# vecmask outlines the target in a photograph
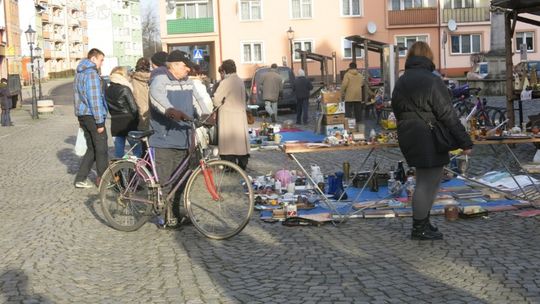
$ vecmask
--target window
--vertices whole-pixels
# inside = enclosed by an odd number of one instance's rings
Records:
[[[391,0],[391,10],[401,10],[415,8],[419,8],[424,7],[423,2],[423,0]]]
[[[480,53],[480,34],[467,34],[465,35],[451,35],[451,54],[465,54]]]
[[[516,35],[516,51],[519,52],[522,44],[526,44],[526,48],[527,52],[533,52],[534,50],[534,33],[532,32],[517,32]]]
[[[182,0],[177,2],[177,19],[192,19],[205,18],[212,17],[212,8],[211,1],[205,0]]]
[[[241,20],[260,20],[262,17],[261,10],[261,0],[242,0],[240,1],[241,13]]]
[[[293,40],[293,50],[300,49],[304,51],[312,52],[313,50],[313,41],[309,40]],[[295,51],[294,52],[294,60],[300,60],[301,58],[299,53]]]
[[[474,6],[474,0],[445,0],[444,4],[444,8],[447,9],[451,9],[451,8],[455,9],[464,8],[473,8]]]
[[[362,15],[361,4],[361,0],[341,0],[341,2],[342,10],[341,8],[342,16],[360,16]]]
[[[310,0],[290,0],[291,10],[291,15],[293,19],[307,18],[311,18],[312,16],[312,1]]]
[[[403,47],[407,48],[407,50],[409,49],[411,45],[418,41],[422,41],[427,42],[427,35],[421,35],[419,36],[400,36],[396,37],[396,42],[398,46],[399,47]],[[399,52],[399,56],[405,56],[407,51],[406,50],[400,50]]]
[[[261,42],[246,42],[242,43],[242,63],[263,63],[263,43]]]
[[[351,41],[347,39],[343,39],[342,42],[343,58],[346,59],[352,59],[352,41]],[[356,50],[356,54],[357,58],[362,58],[364,55],[364,50],[357,47]]]

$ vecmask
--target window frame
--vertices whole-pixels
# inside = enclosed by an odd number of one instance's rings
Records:
[[[239,20],[243,22],[258,21],[262,21],[263,19],[263,0],[238,0],[239,14]],[[245,1],[246,1],[250,3],[249,6],[250,7],[249,14],[250,15],[249,19],[243,19],[242,14],[242,2]],[[259,10],[260,18],[258,19],[254,19],[252,16],[252,8],[251,3],[256,1],[259,2]]]
[[[526,34],[530,34],[530,38],[532,39],[532,44],[531,42],[532,49],[528,49],[527,47],[527,53],[534,53],[535,51],[535,31],[525,31],[517,32],[516,30],[515,39],[515,50],[516,52],[520,52],[518,41],[518,35],[520,34],[524,35]],[[521,40],[525,39],[525,43],[528,45],[526,42],[527,36],[523,37],[522,35]]]
[[[399,46],[398,38],[403,38],[405,39],[404,44],[407,49],[407,50],[402,51],[398,51],[399,57],[405,57],[407,53],[408,49],[407,44],[407,38],[415,38],[415,42],[419,41],[423,41],[429,44],[429,35],[427,34],[413,34],[409,35],[396,35],[394,41],[395,41],[395,45]],[[425,40],[418,39],[421,37],[425,37]]]
[[[363,5],[364,1],[362,0],[340,0],[340,15],[341,17],[352,18],[363,17],[364,7]],[[352,14],[352,2],[354,1],[358,1],[359,9],[359,14],[357,15]],[[344,1],[348,1],[351,9],[347,15],[343,14],[343,5]]]
[[[352,41],[345,39],[345,37],[342,37],[341,42],[342,60],[352,60]],[[350,57],[347,57],[345,51],[346,47],[345,43],[350,43],[351,55]],[[357,59],[362,58],[364,58],[364,49],[357,48],[361,50],[359,51],[361,52],[357,53]]]
[[[308,38],[303,38],[301,39],[294,39],[292,40],[293,46],[293,62],[301,62],[301,56],[295,51],[296,49],[294,46],[295,43],[300,43],[301,45],[300,49],[304,51],[306,50],[305,48],[305,44],[310,42],[311,46],[310,52],[314,52],[315,48],[315,44],[314,39]],[[307,61],[311,61],[309,58]]]
[[[314,13],[314,9],[313,0],[293,0],[289,0],[289,18],[294,20],[309,19],[313,19]],[[300,3],[300,17],[294,17],[293,14],[293,1],[299,1]],[[303,3],[304,1],[307,2],[309,1],[311,14],[309,17],[305,17],[303,11]]]
[[[176,14],[175,18],[178,19],[185,19],[183,20],[192,19],[208,18],[212,17],[212,19],[214,14],[213,9],[213,0],[195,0],[191,1],[181,0],[177,0],[176,5]],[[179,6],[184,5],[185,9],[187,4],[195,4],[195,11],[196,17],[194,18],[189,18],[183,17],[185,18],[179,18],[178,15],[178,10]],[[199,4],[204,4],[202,3],[209,5],[209,11],[211,15],[206,17],[200,17],[199,14]],[[187,12],[187,10],[184,11]]]
[[[389,6],[391,11],[395,11],[402,10],[419,8],[428,7],[428,5],[425,0],[421,0],[420,2],[420,6],[416,6],[415,4],[415,0],[410,0],[412,4],[413,5],[409,8],[406,8],[405,5],[405,0],[396,0],[399,1],[399,9],[394,9],[393,4],[394,4],[392,0],[389,0]]]
[[[248,40],[244,41],[240,41],[240,63],[243,64],[263,64],[265,61],[265,56],[264,41],[260,40]],[[260,44],[261,48],[261,59],[262,60],[258,61],[253,60],[253,54],[254,47],[252,47],[256,44]],[[251,45],[251,54],[252,60],[250,61],[245,61],[244,58],[244,46],[248,44]]]
[[[458,7],[455,2],[458,0],[455,0],[446,0],[443,4],[443,8],[446,9],[460,9],[471,8],[475,8],[474,2],[476,2],[474,0],[459,0],[460,1],[461,1],[461,6]],[[470,6],[467,6],[467,3],[470,3]]]
[[[482,34],[478,33],[463,33],[461,34],[451,34],[449,38],[450,43],[449,44],[449,54],[452,55],[466,55],[477,54],[481,52],[482,52]],[[463,45],[462,38],[463,40],[463,36],[470,36],[470,40],[471,52],[467,53],[464,53],[462,49]],[[454,37],[455,36],[459,36],[460,38],[460,51],[459,53],[455,52],[453,52],[452,41],[452,37]],[[473,36],[478,36],[479,46],[479,50],[477,51],[474,50],[474,45]]]

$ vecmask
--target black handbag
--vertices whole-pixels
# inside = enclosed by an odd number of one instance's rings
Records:
[[[460,148],[458,143],[454,136],[450,133],[449,129],[444,126],[439,121],[431,122],[422,117],[420,113],[415,109],[416,114],[427,124],[430,129],[432,136],[434,142],[435,150],[440,153],[446,153],[453,150]]]

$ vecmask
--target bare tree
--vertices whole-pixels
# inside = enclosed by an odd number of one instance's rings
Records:
[[[151,57],[155,53],[162,50],[160,41],[159,20],[158,16],[155,11],[155,7],[149,3],[143,10],[142,15],[142,27],[143,49],[143,56],[147,58]]]

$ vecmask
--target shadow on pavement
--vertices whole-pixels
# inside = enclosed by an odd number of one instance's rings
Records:
[[[58,159],[66,166],[66,172],[69,174],[74,175],[77,173],[80,161],[80,157],[77,156],[74,152],[74,148],[65,148],[58,151],[57,154]],[[76,136],[69,136],[63,141],[66,143],[75,146]]]
[[[97,211],[98,208],[101,208],[99,196],[98,194],[92,194],[94,195],[89,195],[87,199],[84,203],[84,204],[95,218],[102,224],[109,226],[109,225],[105,218],[99,213]]]
[[[6,303],[54,303],[44,296],[37,294],[33,294],[30,287],[28,285],[29,279],[25,272],[21,270],[11,269],[4,272],[0,275],[0,293],[4,298]]]

